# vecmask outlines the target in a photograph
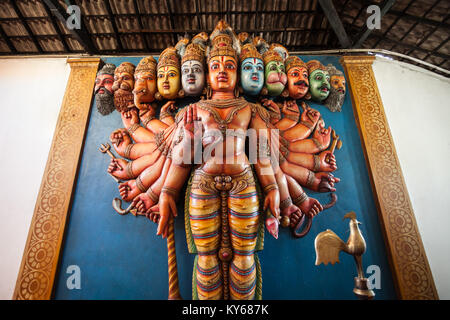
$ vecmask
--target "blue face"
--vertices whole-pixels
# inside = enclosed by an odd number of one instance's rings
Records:
[[[255,58],[246,58],[241,64],[241,85],[243,89],[245,94],[255,96],[259,94],[264,84],[264,65],[262,60]]]

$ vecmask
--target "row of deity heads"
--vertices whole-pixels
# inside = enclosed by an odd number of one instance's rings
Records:
[[[175,46],[167,48],[161,53],[158,62],[151,56],[143,58],[136,67],[127,61],[116,68],[111,64],[107,64],[98,72],[95,92],[100,113],[106,114],[112,111],[110,104],[112,99],[117,110],[121,112],[134,105],[141,110],[147,109],[154,100],[171,100],[188,96],[210,95],[211,91],[235,90],[237,96],[239,91],[249,96],[267,95],[273,97],[281,96],[287,98],[312,100],[323,103],[332,111],[340,111],[345,94],[345,79],[343,73],[330,64],[326,67],[317,60],[312,60],[305,63],[298,56],[289,56],[288,50],[278,43],[269,45],[260,37],[251,38],[246,32],[236,36],[230,26],[221,20],[209,37],[205,32],[198,34],[190,41],[186,38],[181,39]],[[109,84],[113,78],[113,85]]]

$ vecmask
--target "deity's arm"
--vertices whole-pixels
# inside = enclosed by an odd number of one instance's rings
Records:
[[[290,142],[294,142],[299,140],[303,140],[309,137],[313,131],[314,127],[308,123],[304,123],[300,122],[301,123],[298,123],[286,130],[282,131],[281,136]]]
[[[307,188],[317,192],[322,192],[335,191],[334,184],[340,181],[340,179],[334,177],[331,173],[323,172],[319,172],[315,173],[308,169],[291,163],[286,161],[281,164],[282,171],[287,175],[290,176],[296,180],[299,184]]]
[[[296,104],[295,100],[291,100],[293,101],[285,101],[282,107],[281,111],[283,115],[283,119],[282,119],[275,124],[276,128],[282,131],[285,131],[293,127],[298,123],[300,116],[300,115],[297,104]]]
[[[155,140],[155,135],[154,133],[138,124],[134,124],[129,127],[126,128],[128,132],[135,142],[141,143],[148,142],[154,142]]]
[[[313,154],[293,152],[289,152],[286,156],[286,160],[291,163],[308,169],[311,171],[317,172],[321,171],[326,172],[331,172],[337,169],[335,157],[330,151],[324,151],[319,154]]]
[[[270,153],[270,147],[271,143],[270,138],[270,117],[265,109],[258,105],[256,105],[253,110],[253,115],[250,127],[256,131],[257,141],[257,159],[254,167],[260,183],[266,196],[265,203],[265,207],[269,208],[274,216],[278,217],[280,213],[279,205],[280,199],[280,195],[278,186],[274,171],[272,167],[272,163]]]

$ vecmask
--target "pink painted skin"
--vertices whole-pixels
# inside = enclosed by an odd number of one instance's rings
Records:
[[[271,215],[270,217],[266,219],[265,224],[267,229],[272,236],[276,239],[278,239],[279,226],[279,222],[278,219]]]

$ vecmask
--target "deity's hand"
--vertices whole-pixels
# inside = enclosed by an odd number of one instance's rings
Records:
[[[194,135],[201,139],[201,123],[200,119],[197,115],[197,106],[195,105],[192,105],[188,106],[186,111],[183,117],[184,129],[184,137],[189,141],[195,140],[194,139]]]
[[[300,208],[293,204],[290,205],[282,210],[281,212],[282,218],[282,224],[283,222],[283,217],[288,217],[290,222],[289,221],[289,225],[292,226],[293,223],[292,220],[293,219],[298,222],[302,215]]]
[[[335,177],[330,173],[324,172],[319,172],[315,174],[315,178],[311,187],[311,189],[317,192],[335,192],[336,190],[334,187],[335,183],[337,183],[341,180],[339,178]]]
[[[141,193],[135,197],[132,202],[133,207],[134,207],[141,213],[147,213],[148,210],[156,204],[149,196],[147,193]]]
[[[129,202],[133,199],[140,193],[141,193],[136,184],[136,180],[130,180],[125,182],[124,182],[119,185],[119,192],[123,200]]]
[[[337,168],[336,160],[335,156],[331,151],[327,150],[325,151],[324,151],[319,154],[319,158],[320,166],[319,171],[324,172],[332,172],[336,170]]]
[[[311,218],[315,216],[320,212],[323,211],[323,208],[319,201],[313,198],[309,197],[299,205],[300,209],[309,217]],[[296,225],[301,217],[301,215],[299,218],[295,217],[294,220],[295,220],[293,226],[291,223],[291,227],[297,226]]]
[[[290,117],[295,117],[299,118],[300,116],[300,112],[297,104],[295,100],[291,100],[283,103],[282,112],[285,115],[292,116]]]
[[[277,122],[281,119],[281,112],[279,107],[278,104],[271,100],[266,98],[261,100],[261,104],[271,113],[271,123],[273,123],[273,124]]]
[[[121,155],[124,155],[126,147],[132,143],[132,141],[126,129],[121,128],[123,129],[118,129],[112,132],[110,136],[110,140],[113,145],[114,149]]]
[[[138,112],[136,108],[132,108],[122,112],[121,115],[122,120],[125,127],[125,128],[129,128],[131,125],[135,124],[139,124],[139,121]]]
[[[129,179],[128,175],[126,171],[126,167],[128,163],[126,160],[120,159],[111,159],[111,161],[108,167],[107,172],[111,174],[117,178],[124,180]]]
[[[325,150],[330,145],[331,137],[331,133],[332,131],[331,126],[327,129],[323,120],[320,120],[317,124],[317,125],[313,134],[313,138],[317,140],[321,146],[320,150]]]
[[[312,108],[304,102],[302,102],[301,105],[303,109],[303,112],[301,116],[301,122],[306,123],[309,127],[314,128],[320,118],[320,112]]]
[[[159,204],[157,204],[151,207],[151,208],[147,210],[146,214],[147,218],[155,223],[159,223],[160,217],[160,215]]]
[[[164,113],[167,112],[172,113],[176,111],[177,107],[174,100],[171,100],[164,104],[161,108],[160,113]]]
[[[169,220],[177,216],[177,210],[176,203],[175,199],[173,195],[168,193],[162,192],[160,196],[159,203],[159,209],[160,217],[157,231],[157,235],[162,235],[163,239],[167,237],[168,233]]]
[[[277,189],[273,189],[268,192],[265,198],[264,205],[264,211],[268,208],[269,208],[273,216],[278,219],[280,216],[280,207],[279,209],[280,203],[280,195],[278,190]]]

